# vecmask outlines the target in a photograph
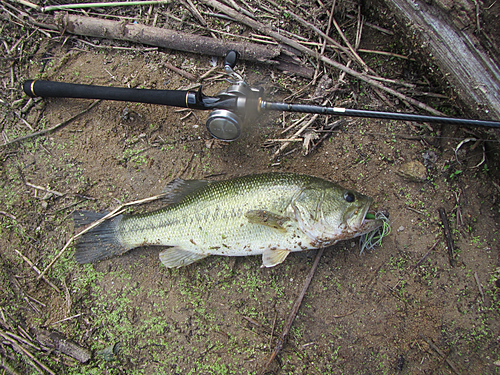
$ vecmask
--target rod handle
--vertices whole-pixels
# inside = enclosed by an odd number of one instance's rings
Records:
[[[200,109],[196,92],[181,90],[158,90],[127,88],[111,87],[90,85],[76,84],[38,80],[26,80],[23,85],[23,89],[26,94],[31,97],[53,97],[74,98],[111,100],[158,104],[178,107]]]

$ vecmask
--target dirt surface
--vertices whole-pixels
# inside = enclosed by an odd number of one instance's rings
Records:
[[[303,173],[326,178],[375,198],[376,209],[389,211],[392,232],[377,249],[360,254],[357,240],[349,240],[326,249],[282,351],[268,371],[277,374],[491,374],[500,373],[500,305],[498,141],[483,130],[369,119],[346,119],[334,132],[305,157],[300,143],[293,143],[276,158],[272,157],[282,142],[268,142],[284,136],[281,131],[302,115],[267,114],[245,128],[243,136],[230,144],[211,139],[204,126],[208,112],[179,110],[175,108],[145,104],[104,101],[59,130],[0,149],[0,301],[1,367],[20,373],[36,373],[28,352],[55,373],[82,374],[257,374],[274,348],[317,252],[293,253],[279,266],[263,270],[260,257],[211,257],[181,269],[167,270],[158,259],[159,248],[137,249],[123,256],[90,265],[77,265],[70,247],[46,274],[59,292],[38,277],[22,255],[43,271],[74,233],[71,215],[74,210],[111,210],[123,203],[159,194],[173,178],[219,180],[247,174],[274,171]],[[3,8],[1,27],[5,48],[22,42],[8,54],[3,47],[1,63],[1,143],[56,125],[88,108],[90,99],[37,99],[29,109],[19,86],[24,79],[39,78],[75,83],[159,89],[185,89],[194,83],[166,68],[165,61],[198,76],[212,69],[211,57],[164,50],[144,50],[143,46],[49,33],[24,27]],[[419,99],[449,114],[467,117],[467,112],[450,99],[452,92],[444,78],[420,62],[374,54],[363,54],[364,61],[383,77],[417,83],[420,91],[436,94]],[[296,102],[309,102],[319,85],[263,66],[240,63],[237,67],[250,85],[263,86],[268,98],[278,101],[293,95]],[[387,111],[387,103],[370,87],[346,76],[338,92],[327,94],[331,105]],[[38,343],[33,328],[55,330],[93,354],[86,365]],[[406,54],[404,34],[389,34],[365,26],[359,48]],[[186,9],[170,5],[159,8],[158,25],[192,32],[197,21]],[[338,18],[349,39],[356,33],[357,8],[348,3],[338,7]],[[445,209],[455,247],[455,266],[451,266],[439,209]],[[205,94],[214,96],[229,84],[215,75],[222,72],[220,68],[202,84]],[[251,30],[206,15],[211,27],[248,35]],[[286,13],[275,13],[272,22],[316,40],[298,25],[287,25]],[[313,3],[309,21],[328,22],[321,14],[326,8]],[[375,12],[366,12],[366,22],[390,29]],[[425,166],[424,180],[407,163],[414,161]],[[149,6],[134,14],[138,22],[147,22]],[[390,96],[391,110],[412,110]],[[321,67],[337,83],[340,72]],[[132,210],[153,209],[157,204]]]

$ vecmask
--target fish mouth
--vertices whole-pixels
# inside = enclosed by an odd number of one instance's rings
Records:
[[[361,219],[359,223],[352,228],[356,233],[356,237],[371,232],[375,230],[383,225],[383,220],[376,217],[375,211],[371,210],[370,209],[371,204],[366,204],[359,216]]]

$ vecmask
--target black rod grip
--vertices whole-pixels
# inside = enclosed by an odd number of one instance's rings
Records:
[[[122,101],[156,104],[188,108],[197,108],[196,103],[193,102],[196,93],[184,90],[156,90],[146,89],[124,88],[77,84],[37,80],[26,80],[23,85],[23,89],[26,94],[31,97],[56,97],[71,98],[98,99]]]

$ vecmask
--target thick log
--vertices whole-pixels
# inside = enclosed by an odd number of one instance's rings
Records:
[[[477,111],[478,117],[496,120],[500,120],[500,70],[496,64],[480,46],[472,36],[454,26],[453,22],[441,8],[429,5],[424,0],[384,0],[397,18],[410,28],[411,33],[415,34],[422,43],[418,47],[422,47],[430,53],[433,62],[439,67],[464,103],[468,105],[471,109]]]
[[[237,50],[240,54],[240,58],[247,61],[272,64],[279,69],[310,78],[313,74],[313,69],[288,62],[281,53],[283,49],[278,45],[263,45],[255,43],[227,41],[168,29],[103,19],[99,18],[74,15],[59,12],[56,16],[56,23],[60,30],[78,35],[127,41],[175,50],[221,57],[225,56],[229,50]]]

